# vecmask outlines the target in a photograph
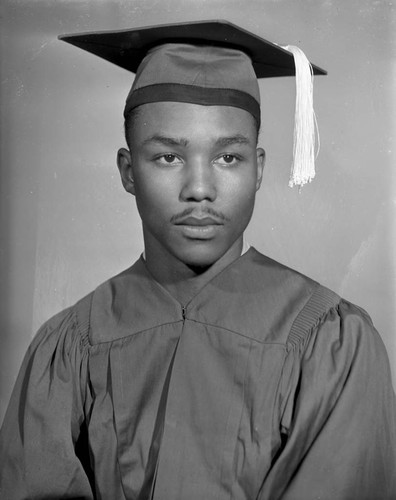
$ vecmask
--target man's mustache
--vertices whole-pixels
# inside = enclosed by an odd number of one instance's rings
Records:
[[[211,216],[221,221],[228,221],[229,219],[221,212],[217,211],[210,207],[203,207],[198,209],[197,207],[189,207],[179,213],[172,216],[170,220],[171,223],[176,223],[181,221],[188,216],[192,216],[198,218],[204,218],[204,216]]]

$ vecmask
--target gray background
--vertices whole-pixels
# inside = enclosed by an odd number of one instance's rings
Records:
[[[263,124],[260,143],[268,152],[264,183],[258,197],[255,214],[247,234],[249,242],[270,256],[310,276],[368,310],[386,344],[395,376],[396,369],[395,216],[396,197],[393,140],[395,125],[395,11],[391,1],[357,0],[144,0],[115,1],[85,0],[3,0],[1,4],[1,236],[0,259],[1,283],[0,420],[2,419],[22,357],[37,327],[51,315],[77,300],[105,279],[129,266],[142,252],[141,228],[133,199],[123,191],[115,164],[116,150],[124,145],[122,114],[124,101],[132,81],[132,74],[57,40],[57,34],[94,30],[118,29],[161,23],[206,19],[226,19],[277,43],[299,45],[313,62],[329,70],[328,77],[316,77],[314,96],[321,142],[316,181],[299,191],[287,187],[292,151],[294,104],[294,81],[290,78],[261,81]]]

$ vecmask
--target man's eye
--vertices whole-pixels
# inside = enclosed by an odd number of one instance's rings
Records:
[[[230,154],[225,154],[223,155],[222,155],[215,160],[215,163],[222,165],[232,165],[236,163],[239,159],[239,158],[234,155]]]
[[[156,159],[157,162],[163,165],[174,165],[179,164],[182,162],[181,161],[176,155],[172,154],[164,154]]]

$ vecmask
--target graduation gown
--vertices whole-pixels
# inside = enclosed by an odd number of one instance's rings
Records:
[[[180,304],[152,278],[141,258],[128,270],[106,282],[79,303],[55,316],[42,327],[27,351],[0,434],[1,500],[78,498],[120,500],[202,500],[351,499],[368,500],[396,498],[396,411],[387,356],[383,344],[366,313],[317,283],[250,249],[209,282],[188,304]]]

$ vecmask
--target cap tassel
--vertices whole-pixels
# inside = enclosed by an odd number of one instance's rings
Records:
[[[313,72],[311,64],[301,49],[295,46],[288,45],[282,48],[284,48],[293,54],[295,64],[296,84],[296,99],[293,154],[293,160],[289,182],[289,187],[296,185],[301,187],[305,184],[312,181],[315,176],[315,145],[316,133],[318,133],[316,118],[313,107]],[[319,133],[318,135],[318,145],[319,143]]]

